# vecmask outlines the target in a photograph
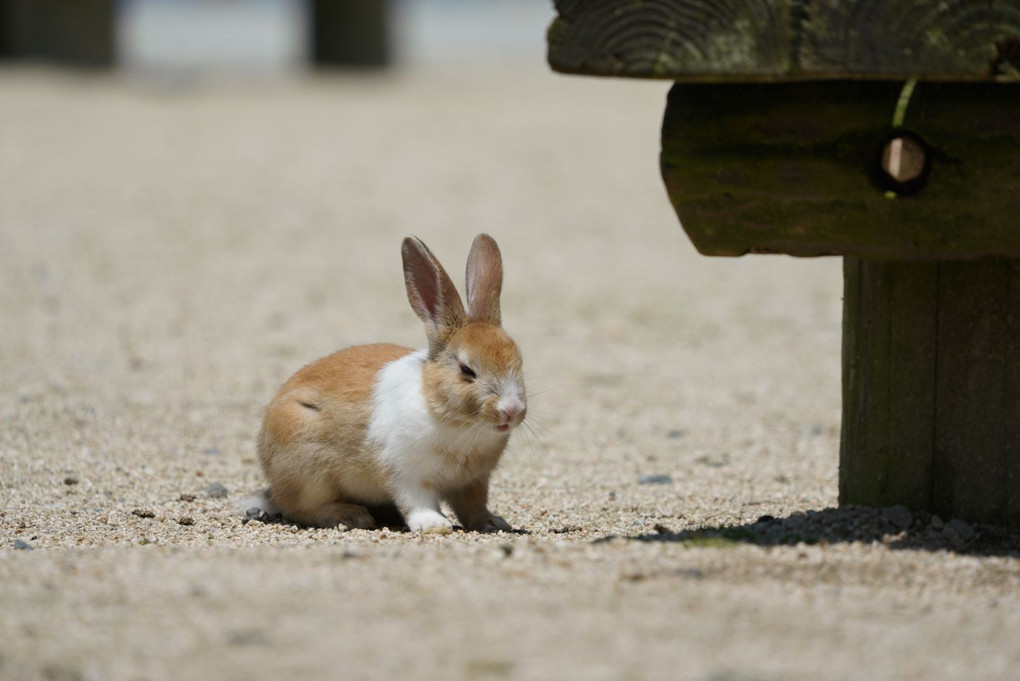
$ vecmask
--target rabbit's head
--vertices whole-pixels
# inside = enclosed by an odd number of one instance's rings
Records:
[[[515,343],[501,327],[500,297],[503,275],[501,255],[496,242],[487,234],[480,234],[474,239],[467,263],[466,286],[467,310],[448,274],[424,243],[413,237],[407,237],[401,245],[406,288],[411,307],[424,324],[428,343],[428,358],[423,373],[423,387],[430,411],[439,421],[452,425],[494,429],[498,433],[504,433],[523,422],[527,409],[521,354]]]

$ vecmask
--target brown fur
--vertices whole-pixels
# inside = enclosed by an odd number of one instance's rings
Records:
[[[258,445],[259,458],[269,482],[273,501],[287,517],[304,524],[327,527],[342,524],[352,527],[371,527],[375,524],[365,509],[355,504],[384,503],[385,499],[362,499],[344,486],[344,479],[353,476],[369,480],[383,487],[386,482],[365,442],[375,376],[384,365],[413,351],[408,348],[386,343],[348,348],[309,364],[291,377],[268,406]],[[309,480],[323,491],[317,495],[307,494]],[[339,460],[335,452],[344,452],[345,456]]]
[[[446,498],[458,519],[466,528],[478,530],[483,529],[489,521],[490,514],[487,509],[488,483],[489,479],[487,474],[484,478],[477,479],[465,487],[447,494]]]

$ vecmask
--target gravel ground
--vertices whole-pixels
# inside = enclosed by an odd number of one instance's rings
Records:
[[[1020,545],[1016,536],[898,509],[835,509],[839,431],[840,261],[777,258],[707,259],[696,254],[679,228],[657,174],[657,132],[667,84],[558,77],[536,67],[496,73],[402,71],[374,78],[345,75],[259,83],[146,83],[29,69],[0,72],[0,679],[336,678],[499,679],[1020,679]],[[283,379],[304,363],[348,344],[384,340],[420,347],[424,335],[404,296],[398,245],[407,232],[421,236],[452,271],[460,271],[472,236],[483,229],[500,241],[506,264],[504,323],[523,348],[531,396],[528,426],[516,435],[493,484],[492,508],[520,529],[511,534],[422,537],[394,530],[337,532],[244,520],[234,506],[263,483],[253,453],[261,410]]]

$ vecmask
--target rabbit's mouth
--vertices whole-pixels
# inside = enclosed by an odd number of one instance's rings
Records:
[[[504,424],[495,426],[496,430],[500,432],[506,432],[510,430],[511,425],[508,423]]]

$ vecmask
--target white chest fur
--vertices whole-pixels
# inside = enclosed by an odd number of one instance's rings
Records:
[[[435,421],[429,411],[423,388],[423,370],[427,357],[426,350],[418,350],[388,364],[379,371],[373,396],[373,409],[368,431],[368,437],[396,486],[423,485],[440,490],[458,488],[490,472],[497,462],[508,437],[485,424],[467,427],[453,427]]]

